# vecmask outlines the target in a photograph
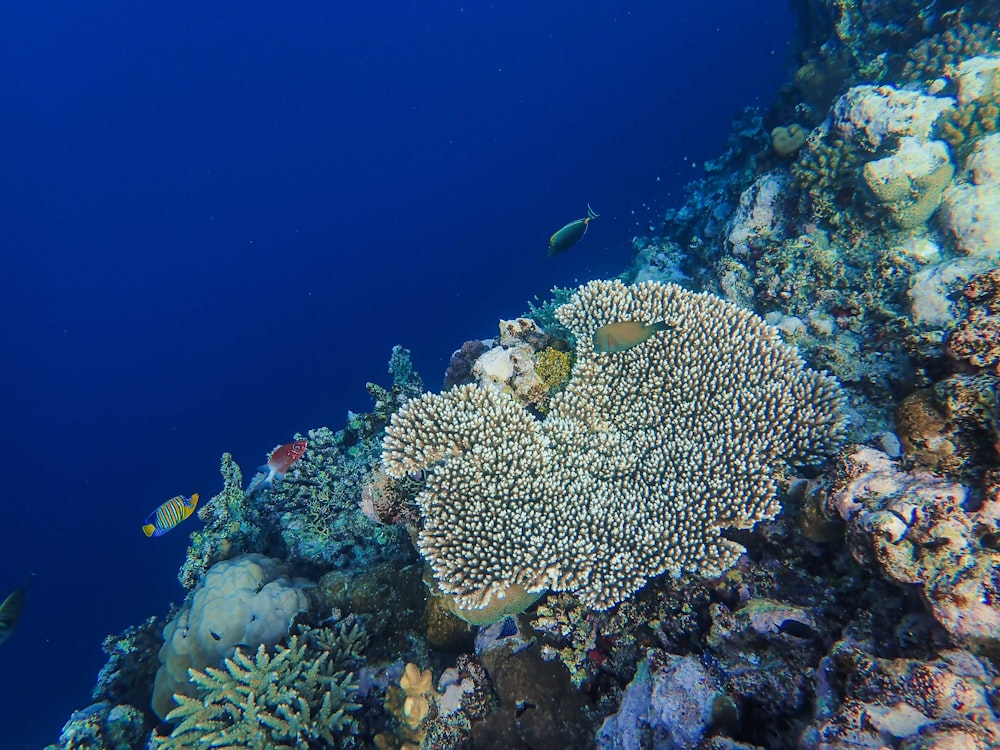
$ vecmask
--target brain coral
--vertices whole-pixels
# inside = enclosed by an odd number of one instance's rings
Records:
[[[308,608],[309,600],[305,593],[286,578],[284,566],[277,560],[258,554],[249,554],[213,565],[193,593],[190,601],[164,629],[164,644],[158,653],[161,664],[155,679],[152,703],[155,712],[162,718],[174,707],[174,693],[193,694],[194,687],[188,680],[188,670],[216,666],[239,645],[252,648],[262,645],[272,646],[285,637],[294,615]]]
[[[653,576],[689,570],[711,577],[732,566],[745,548],[721,536],[723,528],[747,528],[778,513],[778,479],[788,463],[807,463],[832,453],[843,437],[842,393],[832,377],[808,370],[795,351],[758,317],[712,295],[691,293],[675,285],[646,282],[631,287],[618,282],[595,281],[579,288],[572,300],[557,311],[558,320],[577,337],[576,361],[567,387],[553,397],[547,418],[540,421],[505,393],[466,386],[412,400],[393,417],[384,440],[383,464],[390,476],[427,468],[427,487],[417,498],[425,522],[417,543],[443,588],[466,608],[482,607],[516,584],[535,592],[547,589],[574,592],[586,605],[603,610],[623,601]],[[646,323],[665,321],[668,329],[631,349],[615,354],[596,354],[592,342],[596,329],[610,322],[630,320]]]

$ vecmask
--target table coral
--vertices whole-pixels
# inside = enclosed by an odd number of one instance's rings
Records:
[[[541,422],[506,394],[467,385],[409,402],[388,426],[382,463],[391,476],[427,469],[428,485],[418,498],[425,524],[417,544],[443,587],[466,607],[482,607],[515,584],[530,591],[573,591],[591,608],[606,609],[620,603],[657,574],[690,570],[710,577],[733,565],[744,547],[720,535],[722,528],[748,528],[780,511],[776,495],[779,474],[787,464],[820,460],[837,446],[843,434],[842,396],[834,379],[809,370],[761,319],[714,296],[690,293],[676,286],[645,283],[635,286],[599,281],[586,285],[557,314],[577,339],[576,361],[568,387],[554,397],[549,415]],[[593,334],[601,325],[621,320],[666,321],[667,331],[619,355],[594,352]]]

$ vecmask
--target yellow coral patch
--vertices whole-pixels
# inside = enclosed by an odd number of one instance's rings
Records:
[[[807,135],[807,131],[800,125],[795,122],[786,126],[775,127],[771,132],[772,147],[779,156],[785,157],[790,156],[805,144]]]
[[[545,386],[550,392],[557,389],[568,381],[572,365],[572,353],[560,351],[550,347],[540,352],[535,355],[535,369]]]

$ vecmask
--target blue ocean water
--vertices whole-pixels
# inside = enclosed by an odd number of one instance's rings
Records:
[[[314,426],[343,427],[347,411],[370,408],[365,381],[387,382],[386,365],[393,344],[408,347],[429,388],[438,388],[451,352],[467,339],[494,336],[498,319],[520,315],[535,294],[620,272],[629,261],[632,237],[645,233],[663,209],[679,203],[684,184],[721,150],[732,119],[744,106],[766,107],[785,76],[794,18],[782,4],[633,2],[297,4],[231,3],[38,3],[10,0],[0,12],[0,167],[3,331],[2,447],[5,505],[0,562],[2,596],[32,573],[27,611],[0,652],[2,748],[40,747],[54,740],[71,711],[88,703],[106,635],[166,611],[185,594],[175,577],[196,519],[160,539],[145,539],[138,527],[149,511],[172,495],[200,492],[206,499],[220,490],[219,456],[228,450],[246,470],[263,462],[271,448]],[[600,214],[579,246],[553,259],[546,256],[547,238],[558,227],[585,214],[588,201]]]

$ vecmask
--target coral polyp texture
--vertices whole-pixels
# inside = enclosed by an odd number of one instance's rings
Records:
[[[595,281],[579,288],[570,302],[557,310],[557,319],[573,333],[577,342],[575,365],[565,389],[553,396],[547,417],[540,421],[507,393],[473,386],[457,387],[441,395],[427,394],[406,404],[391,420],[384,443],[383,464],[388,474],[399,478],[410,471],[427,470],[427,485],[417,499],[425,523],[417,543],[445,591],[464,607],[481,608],[513,587],[572,592],[593,609],[607,609],[621,602],[658,574],[688,571],[715,576],[735,564],[745,548],[721,535],[724,529],[748,528],[779,513],[778,484],[788,465],[807,465],[834,453],[844,434],[842,392],[833,377],[814,371],[759,317],[712,295],[692,293],[672,284]],[[618,321],[665,322],[667,329],[623,353],[595,353],[592,337],[599,327]]]
[[[185,750],[204,747],[258,750],[304,750],[308,748],[349,746],[356,727],[354,715],[362,706],[356,702],[357,682],[353,669],[359,664],[366,641],[365,631],[356,624],[342,622],[332,629],[306,629],[304,633],[292,635],[287,646],[278,645],[271,654],[262,643],[253,656],[239,649],[223,661],[225,668],[190,669],[191,678],[198,688],[198,697],[178,696],[179,705],[170,712],[167,719],[178,723],[168,737],[154,736],[150,746],[162,750]]]

